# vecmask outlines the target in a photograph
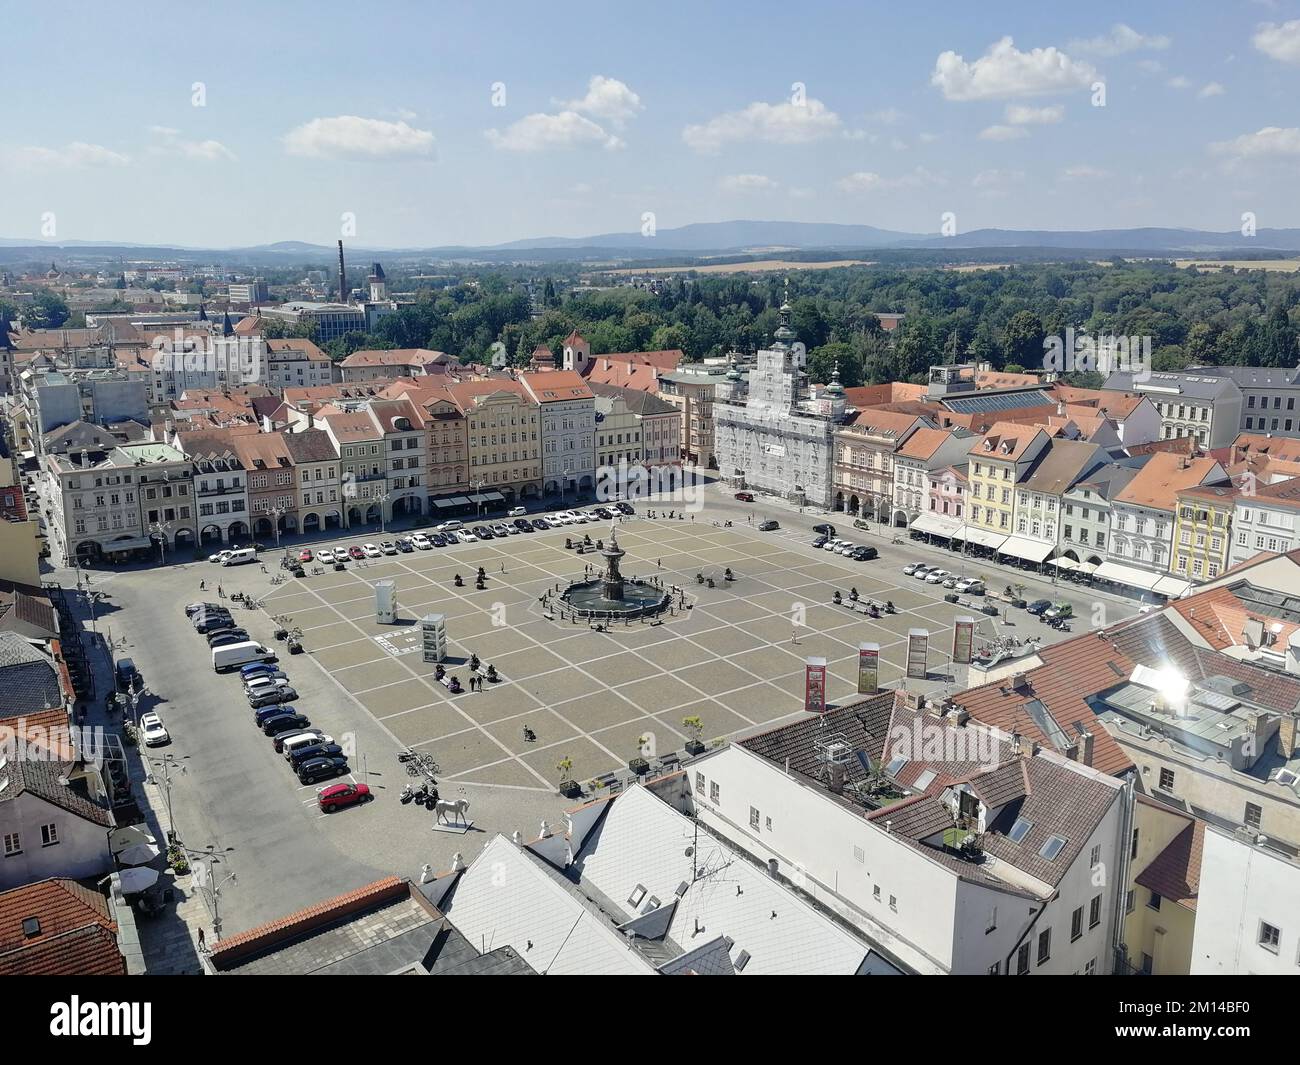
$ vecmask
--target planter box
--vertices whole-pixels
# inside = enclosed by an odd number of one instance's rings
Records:
[[[706,745],[700,740],[693,739],[686,741],[685,748],[688,754],[695,756],[703,753],[706,749]]]
[[[638,775],[643,775],[649,772],[649,762],[645,759],[640,757],[629,760],[628,765],[629,770]]]
[[[568,780],[566,781],[561,781],[559,785],[559,793],[565,797],[572,798],[579,796],[581,793],[581,789],[579,785],[576,781]]]

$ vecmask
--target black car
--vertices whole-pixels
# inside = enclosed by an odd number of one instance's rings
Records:
[[[816,549],[822,549],[828,541],[828,537],[824,536],[817,536],[810,544]]]
[[[778,530],[780,527],[778,521],[769,519],[762,522],[758,525],[758,530],[765,532]]]
[[[1051,608],[1052,604],[1050,600],[1046,599],[1040,599],[1032,602],[1026,607],[1027,612],[1032,615],[1040,615]]]
[[[311,784],[319,780],[326,779],[346,774],[349,770],[347,758],[339,756],[334,757],[321,757],[309,759],[298,766],[296,771],[299,781],[303,784]]]
[[[185,613],[188,618],[192,618],[197,614],[209,611],[221,609],[219,604],[203,602],[204,603],[194,603],[188,604],[185,608]]]
[[[410,540],[406,538],[400,538],[394,542],[399,552],[406,553],[412,553],[414,548]]]
[[[522,532],[529,533],[535,530],[533,524],[527,519],[521,517],[514,520],[512,524]]]
[[[489,527],[482,525],[473,527],[472,532],[481,540],[489,540],[493,538],[493,533]]]
[[[126,692],[131,690],[138,672],[132,659],[128,658],[122,658],[115,663],[115,677],[118,690]]]
[[[317,757],[332,757],[345,756],[343,749],[338,743],[317,743],[296,748],[290,753],[288,761],[291,767],[295,772],[307,760]]]
[[[196,631],[205,635],[217,629],[231,627],[232,619],[229,614],[222,615],[218,614],[207,614],[195,626]]]
[[[254,723],[259,729],[269,718],[285,714],[292,714],[301,712],[296,706],[284,703],[266,705],[254,709],[253,714]]]
[[[294,713],[272,716],[262,723],[262,732],[269,737],[291,729],[299,729],[307,727],[311,722],[305,715]]]
[[[596,513],[602,520],[613,520],[615,514],[607,508],[603,507],[598,507],[594,509]]]
[[[435,547],[444,547],[448,545],[449,540],[440,533],[434,532],[427,534],[428,541]]]
[[[878,556],[878,551],[874,548],[867,546],[859,546],[851,553],[849,557],[857,561],[867,561],[876,559]]]
[[[532,524],[533,529],[537,531],[546,531],[550,526],[546,519],[539,518],[537,519],[533,519]]]
[[[635,509],[631,504],[621,501],[613,503],[614,508],[624,515],[631,516],[635,514]]]
[[[209,648],[214,649],[251,641],[248,633],[241,630],[230,630],[209,636]]]
[[[834,525],[827,523],[822,523],[813,527],[813,531],[827,538],[834,538],[836,535],[836,529]]]
[[[214,639],[220,636],[228,634],[243,634],[247,639],[247,631],[243,627],[236,625],[232,620],[225,625],[209,630],[204,634],[210,646]]]

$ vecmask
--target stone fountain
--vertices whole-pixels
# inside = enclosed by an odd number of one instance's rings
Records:
[[[605,570],[599,578],[571,583],[559,597],[570,612],[580,617],[618,621],[654,616],[667,610],[670,604],[670,596],[661,588],[647,581],[625,578],[620,571],[620,561],[627,553],[618,545],[616,527],[612,525],[608,543],[597,550],[605,561]]]

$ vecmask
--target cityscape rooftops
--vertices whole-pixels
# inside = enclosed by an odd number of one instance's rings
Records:
[[[1152,455],[1135,477],[1113,498],[1113,502],[1171,512],[1175,508],[1178,492],[1216,478],[1221,479],[1226,477],[1221,466],[1211,457],[1190,458],[1166,452],[1160,452]]]
[[[117,925],[111,916],[106,898],[70,879],[57,878],[40,881],[0,892],[0,976],[126,976],[126,965],[117,943]]]

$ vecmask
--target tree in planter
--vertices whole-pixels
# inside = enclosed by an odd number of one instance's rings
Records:
[[[557,763],[555,768],[560,777],[559,788],[562,795],[571,795],[577,786],[572,777],[573,762],[567,755]]]
[[[706,749],[702,739],[704,724],[700,716],[687,716],[682,718],[682,725],[690,734],[690,738],[687,742],[686,749],[692,755],[701,753]]]
[[[646,773],[649,769],[649,763],[645,755],[649,751],[651,744],[651,737],[647,734],[643,734],[637,738],[637,755],[628,761],[628,766],[631,771],[639,775]]]

